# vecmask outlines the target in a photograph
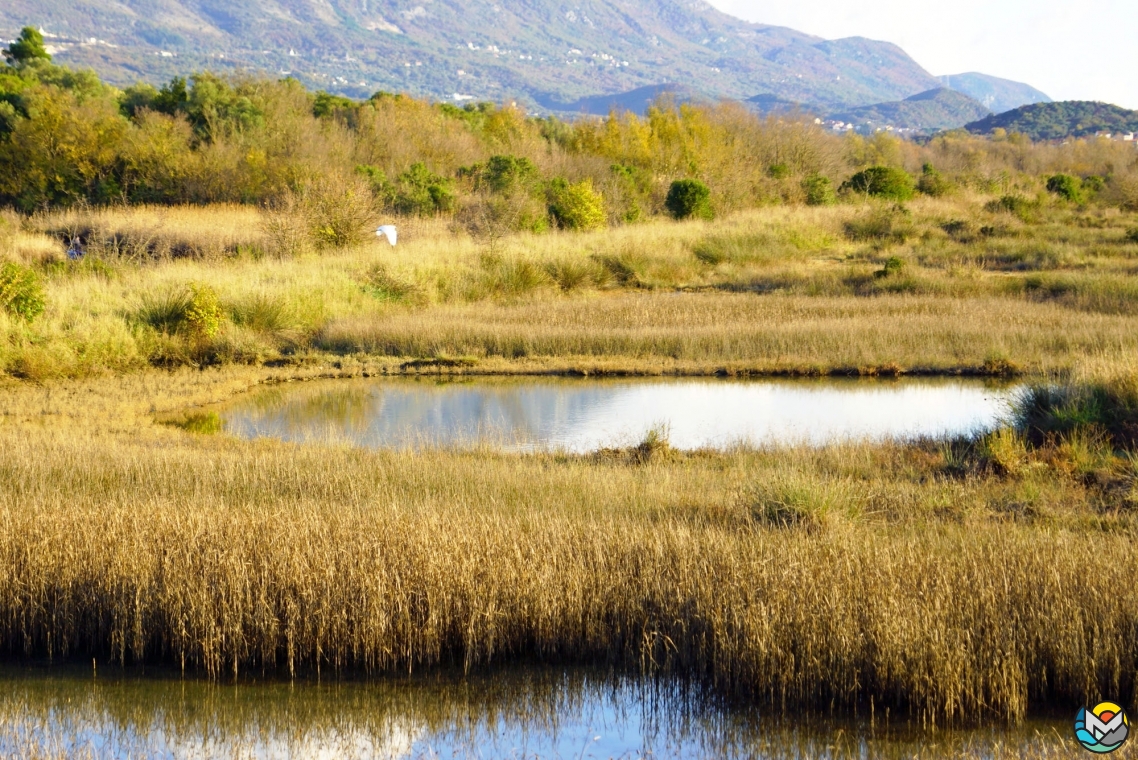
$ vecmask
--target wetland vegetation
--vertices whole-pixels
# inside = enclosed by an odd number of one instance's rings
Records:
[[[348,677],[491,668],[520,661],[679,677],[763,710],[896,711],[931,723],[1018,722],[1042,708],[1069,709],[1104,698],[1138,707],[1138,553],[1138,463],[1138,200],[1133,150],[1119,143],[1034,144],[1017,137],[941,136],[927,145],[826,135],[810,124],[760,119],[732,108],[661,105],[649,114],[563,124],[529,117],[510,106],[455,109],[383,94],[360,104],[307,93],[293,83],[199,77],[189,89],[113,91],[88,78],[33,61],[3,71],[0,254],[0,651],[5,659],[96,660],[102,666],[161,664],[222,681],[246,675]],[[1008,424],[972,437],[682,451],[660,436],[606,451],[509,453],[492,447],[385,450],[230,438],[205,409],[267,383],[376,374],[864,375],[967,374],[1018,378],[1028,389]],[[401,232],[397,248],[370,238],[371,224],[394,218]]]

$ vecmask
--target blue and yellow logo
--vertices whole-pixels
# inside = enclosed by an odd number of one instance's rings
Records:
[[[1102,702],[1090,710],[1080,708],[1075,720],[1075,735],[1078,742],[1089,751],[1102,754],[1110,753],[1120,748],[1128,737],[1129,729],[1129,720],[1124,711],[1119,705],[1109,702]]]

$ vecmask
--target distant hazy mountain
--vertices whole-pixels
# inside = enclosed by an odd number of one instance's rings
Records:
[[[990,111],[974,99],[962,93],[945,88],[937,88],[913,96],[901,101],[876,104],[833,114],[827,118],[857,125],[888,126],[931,132],[957,128],[990,115]]]
[[[939,77],[944,86],[965,94],[979,102],[994,113],[1000,113],[1031,104],[1051,102],[1051,98],[1044,93],[1026,84],[973,72]]]
[[[579,114],[606,115],[613,111],[622,112],[629,112],[642,115],[647,111],[649,106],[664,98],[668,98],[677,103],[697,102],[707,100],[704,96],[685,86],[670,84],[646,86],[624,93],[586,97],[569,103],[563,103],[547,96],[538,95],[535,99],[539,106],[552,111]]]
[[[1102,132],[1116,133],[1123,132],[1138,132],[1138,111],[1128,110],[1111,104],[1088,101],[1062,101],[1029,105],[967,124],[965,129],[978,134],[987,134],[998,128],[1027,135],[1034,140],[1054,140],[1089,136]]]
[[[295,76],[307,85],[360,97],[382,89],[450,99],[526,97],[565,104],[602,93],[622,93],[670,82],[714,98],[746,99],[761,93],[830,110],[901,99],[937,86],[939,82],[894,44],[856,38],[829,41],[784,28],[747,23],[722,13],[700,0],[507,0],[6,0],[0,3],[0,37],[12,38],[24,24],[43,27],[60,63],[91,67],[114,83],[127,84],[142,78],[156,83],[194,70],[240,68]]]

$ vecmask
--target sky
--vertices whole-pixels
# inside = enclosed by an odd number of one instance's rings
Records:
[[[714,7],[748,21],[783,26],[829,39],[856,35],[896,43],[934,76],[974,71],[1030,84],[1056,100],[1101,100],[1138,110],[1138,0],[871,0],[782,0],[708,0]]]

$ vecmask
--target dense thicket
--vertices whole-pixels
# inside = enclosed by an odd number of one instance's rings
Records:
[[[461,108],[381,92],[363,102],[307,91],[297,81],[203,73],[156,88],[142,84],[121,91],[101,83],[93,73],[62,69],[36,50],[33,39],[24,43],[0,70],[0,204],[26,211],[77,204],[241,202],[272,205],[319,188],[337,193],[370,193],[373,204],[401,214],[459,214],[472,228],[574,226],[627,223],[664,212],[671,183],[694,179],[710,189],[710,207],[717,213],[776,202],[819,202],[819,188],[839,186],[870,167],[885,167],[915,174],[927,163],[939,172],[938,194],[959,186],[1001,193],[1042,191],[1043,175],[1061,172],[1078,178],[1097,177],[1108,199],[1138,207],[1138,151],[1127,145],[1085,140],[1062,146],[1036,145],[1016,137],[994,140],[954,133],[921,146],[882,134],[869,138],[832,135],[811,123],[755,116],[737,105],[690,106],[661,102],[643,117],[627,114],[571,122],[532,117],[513,105],[475,104]]]

